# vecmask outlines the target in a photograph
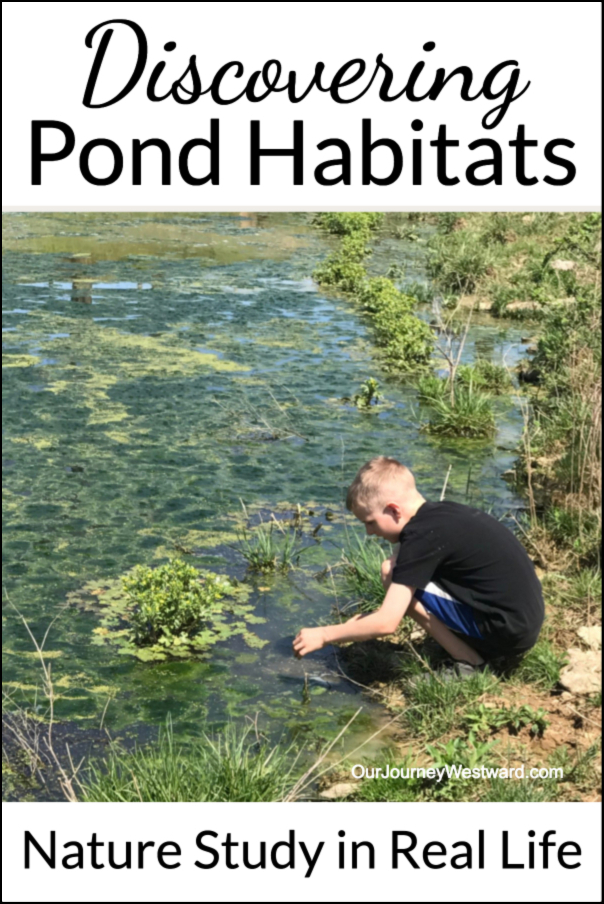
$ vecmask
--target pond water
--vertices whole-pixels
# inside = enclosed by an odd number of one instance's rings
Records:
[[[503,518],[523,505],[501,474],[512,466],[523,420],[513,396],[497,402],[498,435],[493,442],[435,441],[419,430],[420,409],[414,389],[386,376],[373,356],[367,328],[349,301],[324,294],[311,279],[312,270],[337,242],[316,230],[305,214],[9,214],[3,216],[3,618],[4,690],[18,703],[40,704],[40,666],[29,635],[8,600],[22,612],[38,640],[57,614],[45,645],[59,696],[55,717],[98,729],[100,719],[114,736],[136,735],[171,716],[176,734],[197,733],[204,719],[217,726],[228,719],[256,718],[269,735],[332,737],[362,705],[351,740],[371,734],[387,715],[352,684],[333,676],[329,650],[300,661],[291,658],[291,640],[299,628],[329,619],[333,602],[348,603],[342,583],[317,580],[319,571],[337,562],[351,532],[362,533],[343,509],[346,487],[362,463],[377,454],[395,455],[412,467],[423,495],[436,500],[450,467],[447,498],[471,502]],[[89,593],[87,606],[76,602],[82,588],[104,587],[138,563],[156,565],[174,555],[243,580],[247,565],[237,549],[237,531],[244,521],[242,502],[251,520],[290,517],[299,505],[306,521],[299,567],[286,576],[250,578],[251,601],[264,621],[253,626],[264,647],[250,647],[240,635],[218,644],[204,659],[142,663],[99,638],[99,614]],[[463,360],[482,354],[513,366],[524,353],[518,327],[484,318],[470,329]],[[390,232],[376,242],[370,272],[385,274],[393,263],[405,267],[405,280],[425,280],[425,244],[397,239]],[[369,414],[336,400],[353,394],[368,376],[378,377],[387,404]],[[303,701],[302,680],[305,672],[329,680],[309,684],[310,697]]]

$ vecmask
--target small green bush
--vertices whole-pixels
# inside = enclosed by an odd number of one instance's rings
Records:
[[[206,616],[217,610],[222,599],[233,588],[226,578],[209,572],[202,572],[179,559],[174,559],[167,564],[156,568],[137,566],[131,575],[123,578],[123,588],[129,601],[134,607],[130,618],[137,644],[172,644],[177,637],[189,635]]]

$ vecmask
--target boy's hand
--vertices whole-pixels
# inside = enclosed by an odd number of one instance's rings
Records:
[[[317,627],[313,628],[305,628],[300,630],[293,642],[293,647],[295,658],[301,658],[307,654],[323,648],[326,643],[325,633],[323,627]]]

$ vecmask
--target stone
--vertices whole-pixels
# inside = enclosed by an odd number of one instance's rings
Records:
[[[602,626],[583,626],[577,630],[577,634],[582,641],[593,650],[599,650],[602,646]]]
[[[319,797],[329,800],[333,800],[343,798],[348,796],[355,791],[357,784],[341,782],[330,786],[319,793]]]
[[[505,311],[510,312],[528,310],[533,310],[531,311],[539,310],[541,306],[538,302],[527,300],[521,301],[520,299],[515,301],[511,302],[506,306]]]
[[[562,271],[569,271],[575,269],[576,263],[573,261],[556,259],[556,260],[551,261],[550,265],[552,269]]]
[[[577,648],[571,648],[567,652],[569,662],[563,669],[560,676],[560,683],[562,687],[574,694],[585,695],[596,693],[601,690],[601,658],[598,652],[594,650],[584,651]]]

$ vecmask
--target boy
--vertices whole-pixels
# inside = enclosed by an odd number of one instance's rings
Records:
[[[367,534],[385,538],[395,546],[393,555],[382,564],[382,581],[386,590],[384,601],[378,610],[366,615],[356,615],[343,624],[301,629],[293,643],[294,654],[299,658],[332,642],[365,640],[394,633],[403,616],[410,616],[445,649],[454,662],[448,673],[466,677],[484,668],[486,661],[515,661],[535,644],[543,621],[544,607],[540,583],[527,553],[510,530],[490,515],[470,507],[452,502],[429,502],[418,492],[411,471],[395,459],[382,456],[371,460],[362,467],[348,490],[347,507],[365,525]]]

